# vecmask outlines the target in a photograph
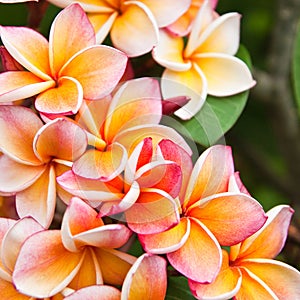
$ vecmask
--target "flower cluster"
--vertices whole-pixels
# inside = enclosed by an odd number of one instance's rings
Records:
[[[0,75],[0,184],[1,206],[0,231],[0,287],[2,299],[64,299],[68,300],[91,299],[165,299],[170,272],[187,278],[192,295],[198,299],[296,299],[300,296],[300,273],[292,267],[274,259],[284,245],[293,211],[288,205],[277,206],[265,213],[261,205],[248,193],[235,169],[230,146],[216,145],[207,148],[198,158],[187,141],[171,126],[163,125],[161,121],[164,114],[174,114],[183,119],[192,118],[201,108],[208,94],[218,96],[226,96],[242,92],[256,84],[246,64],[235,56],[239,45],[239,14],[231,13],[219,16],[215,10],[216,1],[157,0],[87,0],[83,1],[51,0],[51,2],[63,8],[55,18],[50,29],[49,40],[31,28],[0,26],[0,34],[3,45],[0,51],[3,71]],[[148,77],[135,78],[130,59],[150,52],[156,62],[165,68],[161,81]],[[143,252],[138,258],[130,253],[131,244],[138,242]],[[112,46],[101,44],[109,34]]]

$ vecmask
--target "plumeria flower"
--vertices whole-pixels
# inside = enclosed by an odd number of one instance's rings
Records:
[[[58,184],[68,192],[74,195],[82,198],[92,206],[99,210],[99,216],[111,216],[123,220],[119,214],[124,212],[125,219],[130,229],[137,233],[147,234],[161,232],[175,225],[179,222],[179,217],[180,201],[178,197],[183,184],[186,184],[188,172],[182,172],[183,166],[187,168],[191,169],[192,164],[190,156],[179,146],[169,140],[162,140],[157,146],[156,150],[154,150],[151,138],[146,138],[139,143],[130,156],[126,165],[123,176],[119,176],[110,181],[103,182],[103,181],[79,177],[71,171],[66,172],[57,178]]]
[[[180,145],[191,155],[191,150],[182,137],[172,128],[165,126],[159,125],[162,115],[162,104],[159,84],[157,80],[149,78],[141,78],[124,82],[114,93],[112,97],[107,97],[98,101],[86,102],[82,106],[76,119],[81,125],[85,127],[89,138],[89,143],[92,147],[74,163],[73,168],[74,173],[80,176],[93,179],[100,179],[103,181],[109,181],[124,171],[125,166],[128,157],[136,146],[146,137],[151,137],[155,145],[164,138],[170,139]]]
[[[15,287],[12,281],[12,275],[17,258],[22,244],[26,238],[35,233],[44,229],[41,225],[32,218],[27,217],[17,221],[12,219],[4,218],[0,218],[0,281],[1,299],[13,299],[28,300],[32,298],[20,293]]]
[[[117,48],[125,52],[128,56],[132,57],[141,55],[151,51],[158,41],[158,28],[167,26],[173,22],[187,10],[191,0],[137,0],[133,1],[123,0],[95,0],[81,1],[77,1],[88,14],[88,16],[95,29],[98,43],[102,43],[109,32],[113,45]],[[76,1],[70,0],[51,0],[50,2],[60,7],[64,7]]]
[[[252,78],[251,72],[243,61],[234,56],[239,48],[240,22],[240,15],[237,13],[228,13],[221,16],[217,17],[212,8],[209,0],[205,0],[200,9],[193,24],[186,46],[185,45],[183,38],[171,35],[165,30],[160,30],[160,37],[158,46],[154,48],[152,53],[155,60],[167,69],[162,74],[162,91],[164,98],[168,98],[183,95],[189,96],[192,99],[180,109],[174,113],[182,119],[188,119],[192,117],[201,109],[208,94],[219,97],[227,96],[239,93],[248,89],[255,85],[255,81]]]
[[[73,121],[66,118],[58,118],[44,125],[35,113],[31,110],[22,106],[0,106],[0,149],[4,154],[0,156],[0,168],[1,172],[0,185],[0,193],[10,193],[16,195],[16,208],[20,217],[24,217],[28,215],[32,216],[41,224],[45,227],[48,227],[53,219],[56,201],[56,193],[57,187],[55,178],[62,173],[71,168],[72,161],[76,159],[83,154],[87,146],[87,137],[85,131]]]
[[[170,229],[158,234],[139,235],[139,239],[144,248],[148,253],[157,254],[166,254],[171,265],[189,279],[203,283],[212,282],[220,271],[222,260],[222,253],[220,245],[227,246],[236,244],[248,237],[262,227],[266,220],[265,214],[261,206],[256,200],[245,194],[238,192],[228,192],[229,180],[234,171],[231,149],[227,146],[217,145],[209,148],[201,154],[194,167],[186,189],[182,206],[181,219],[179,224]]]
[[[179,36],[185,36],[189,34],[191,30],[192,24],[199,10],[199,9],[204,2],[204,0],[192,0],[188,10],[177,20],[173,23],[167,26],[167,28],[171,33],[176,35]],[[218,0],[211,0],[211,4],[213,9],[217,6]]]
[[[167,285],[166,260],[163,258],[155,255],[143,254],[137,259],[128,272],[124,281],[121,292],[117,289],[111,286],[97,285],[84,288],[77,291],[66,297],[65,300],[80,300],[84,299],[95,300],[99,299],[108,300],[126,300],[147,299],[164,300],[165,298]]]
[[[128,240],[131,235],[131,231],[124,225],[118,224],[113,224],[105,225],[101,219],[97,217],[97,212],[82,200],[78,198],[72,198],[69,205],[66,210],[62,222],[61,230],[43,230],[31,235],[23,244],[20,251],[14,268],[13,277],[13,281],[17,289],[24,294],[37,298],[50,297],[68,287],[75,290],[91,285],[99,284],[118,285],[122,285],[124,279],[132,264],[135,262],[136,258],[130,255],[115,249],[124,245]]]
[[[0,102],[8,102],[36,96],[35,105],[36,109],[45,114],[75,114],[79,109],[84,98],[89,99],[96,99],[110,93],[123,75],[127,61],[126,55],[113,48],[96,44],[94,30],[82,8],[77,4],[72,4],[57,15],[51,26],[49,42],[40,34],[28,28],[22,27],[0,27],[0,33],[2,41],[7,50],[16,61],[24,67],[24,71],[8,71],[0,74]]]
[[[260,230],[240,243],[230,248],[230,255],[223,249],[223,266],[222,270],[213,283],[205,285],[191,281],[189,282],[191,290],[197,299],[229,299],[234,296],[234,299],[239,300],[245,299],[254,300],[275,299],[273,300],[298,299],[300,296],[300,272],[294,268],[283,262],[274,259],[281,251],[285,243],[289,225],[293,211],[288,205],[280,205],[273,208],[267,212],[268,220]]]

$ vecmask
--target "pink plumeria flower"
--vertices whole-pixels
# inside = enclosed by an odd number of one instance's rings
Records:
[[[131,266],[135,262],[136,258],[130,255],[115,249],[124,245],[128,240],[131,235],[131,231],[124,225],[118,224],[113,224],[105,225],[101,219],[97,217],[97,212],[82,200],[78,198],[72,198],[63,218],[61,230],[43,230],[32,235],[24,242],[22,246],[16,262],[13,274],[13,281],[17,289],[24,294],[37,298],[50,297],[68,287],[75,290],[91,285],[100,284],[122,285],[123,281]]]
[[[266,220],[265,214],[261,206],[256,200],[245,194],[238,192],[228,192],[229,179],[234,172],[233,162],[230,147],[219,145],[215,145],[203,152],[197,161],[191,174],[184,196],[182,207],[181,219],[178,225],[166,231],[157,234],[139,235],[140,242],[148,253],[159,254],[166,254],[171,265],[177,270],[191,280],[204,283],[213,281],[220,271],[222,259],[222,253],[220,245],[227,246],[239,243],[262,227]]]
[[[185,36],[189,34],[191,30],[192,26],[192,25],[201,6],[204,2],[204,0],[192,0],[188,10],[177,20],[173,23],[167,26],[167,29],[173,34],[179,36]],[[218,2],[218,0],[211,0],[211,5],[214,10]]]
[[[179,222],[179,217],[180,203],[179,196],[183,185],[186,185],[188,176],[187,172],[182,172],[183,166],[187,167],[192,165],[190,156],[179,146],[169,140],[163,140],[159,142],[155,150],[151,138],[146,138],[136,146],[129,158],[124,171],[124,175],[117,177],[110,181],[103,181],[85,178],[77,176],[74,172],[68,171],[57,178],[59,185],[71,194],[82,198],[92,206],[98,208],[100,217],[108,215],[113,217],[117,214],[123,213],[129,228],[135,232],[145,234],[161,232],[175,225]],[[124,216],[117,215],[118,220]]]
[[[133,57],[141,55],[151,51],[158,41],[158,28],[166,26],[173,22],[187,10],[191,0],[139,0],[135,1],[121,0],[116,1],[114,0],[85,0],[83,1],[78,1],[83,8],[88,14],[88,16],[95,29],[98,43],[102,43],[109,32],[113,45],[117,48],[125,52],[128,56]],[[60,7],[64,7],[75,1],[72,0],[51,0],[50,2]]]
[[[14,268],[22,243],[31,235],[34,233],[45,229],[41,225],[32,218],[27,217],[17,221],[12,219],[0,218],[0,281],[1,299],[12,299],[29,300],[30,297],[20,293],[15,287],[12,280],[12,275]]]
[[[0,102],[8,102],[36,96],[35,106],[38,111],[47,114],[75,114],[79,109],[84,98],[89,99],[97,99],[110,93],[123,75],[127,61],[126,55],[117,50],[106,46],[96,45],[94,30],[82,8],[77,4],[72,4],[57,15],[51,26],[49,42],[40,34],[28,28],[22,27],[0,27],[0,33],[2,41],[7,50],[16,61],[26,69],[22,71],[10,71],[0,74]]]
[[[223,249],[223,265],[222,270],[213,283],[205,285],[190,281],[190,287],[194,295],[198,299],[228,299],[232,297],[236,300],[249,299],[249,300],[266,299],[282,300],[289,299],[298,299],[300,296],[300,272],[294,268],[283,262],[274,259],[281,251],[285,243],[291,218],[294,211],[287,205],[278,205],[267,212],[268,220],[260,230],[240,243],[230,248],[230,255]]]
[[[140,78],[125,82],[114,92],[113,97],[107,97],[98,101],[84,102],[76,119],[82,126],[86,128],[90,145],[94,147],[89,150],[74,163],[73,168],[74,173],[80,176],[93,179],[100,179],[103,181],[109,181],[123,172],[129,156],[137,145],[146,137],[151,137],[155,145],[165,137],[172,140],[181,146],[191,155],[191,150],[183,138],[172,128],[165,126],[159,125],[162,115],[162,104],[159,84],[157,80],[149,78]]]
[[[193,117],[202,107],[208,94],[219,97],[227,96],[239,93],[253,87],[255,84],[250,71],[246,64],[241,60],[234,57],[239,47],[240,23],[240,15],[237,13],[228,13],[221,16],[217,17],[212,8],[209,1],[205,0],[200,9],[193,24],[186,46],[185,47],[183,38],[171,35],[165,30],[160,30],[160,37],[158,46],[153,49],[153,58],[160,64],[166,68],[162,76],[162,91],[164,98],[168,98],[183,95],[189,96],[192,100],[174,113],[183,120]]]
[[[10,193],[16,195],[16,208],[20,217],[24,217],[28,215],[33,216],[41,224],[45,227],[49,226],[53,218],[56,202],[57,187],[55,178],[62,173],[71,168],[73,161],[83,154],[87,146],[87,137],[85,131],[73,121],[66,118],[58,118],[44,125],[35,113],[31,110],[22,106],[0,106],[0,149],[4,154],[0,156],[0,168],[1,172],[0,185],[0,193]]]

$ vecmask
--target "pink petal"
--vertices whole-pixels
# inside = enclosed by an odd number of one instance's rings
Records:
[[[247,65],[241,60],[235,57],[226,54],[212,53],[205,54],[199,54],[193,57],[193,60],[199,67],[205,75],[207,81],[208,87],[208,94],[219,97],[228,96],[236,94],[247,90],[253,87],[256,83],[253,79],[250,71]]]
[[[0,32],[1,38],[4,45],[11,55],[22,65],[28,70],[34,74],[38,77],[44,80],[52,80],[50,71],[48,50],[49,49],[48,42],[42,35],[35,31],[29,28],[21,27],[6,27],[0,26]]]
[[[70,252],[65,249],[61,241],[60,231],[56,230],[45,230],[32,235],[26,241],[23,245],[19,254],[15,267],[13,275],[13,281],[16,287],[20,292],[35,298],[40,298],[51,297],[66,287],[76,274],[80,267],[84,257],[81,252],[75,253]]]
[[[247,239],[239,246],[239,253],[237,257],[231,256],[231,259],[243,258],[273,258],[279,254],[283,247],[285,243],[287,237],[289,224],[292,217],[294,211],[290,206],[286,205],[278,205],[267,212],[268,219],[262,228]],[[232,249],[233,253],[235,252],[235,249]]]
[[[186,213],[188,215],[198,219],[213,233],[221,245],[228,246],[236,244],[244,240],[259,230],[263,226],[267,219],[267,218],[261,205],[254,199],[245,194],[237,193],[221,193],[204,199],[203,199],[189,207]]]
[[[38,77],[31,73],[27,71],[9,71],[0,74],[0,103],[19,100],[31,97],[40,93],[56,85],[53,80],[44,81]]]
[[[194,203],[202,198],[213,195],[219,193],[226,192],[228,188],[228,182],[230,177],[234,171],[234,167],[231,148],[228,146],[216,145],[209,148],[201,154],[196,163],[192,172],[187,189],[185,197],[185,205],[191,206]]]
[[[46,165],[36,166],[24,165],[19,163],[12,160],[6,155],[0,155],[0,168],[1,172],[0,183],[0,192],[9,193],[15,193],[23,190],[27,188],[35,182],[44,172],[47,166]]]
[[[83,92],[82,87],[78,81],[72,78],[66,76],[61,78],[57,81],[57,85],[55,88],[51,88],[38,95],[35,102],[35,106],[38,111],[45,114],[51,114],[64,115],[75,114],[79,109],[82,103],[83,99]]]
[[[239,173],[240,172],[236,172],[230,177],[229,181],[228,190],[230,192],[240,192],[248,195],[251,196],[247,189],[246,188],[241,180]]]
[[[242,266],[252,273],[264,282],[269,289],[280,299],[297,299],[300,294],[300,272],[296,269],[290,266],[285,263],[279,261],[266,259],[250,259],[252,260],[243,261]]]
[[[40,165],[43,163],[35,156],[33,149],[33,141],[36,133],[43,124],[36,114],[31,110],[27,108],[20,106],[6,106],[2,105],[4,106],[0,106],[0,147],[2,152],[6,154],[17,162],[26,164],[31,165]]]
[[[123,51],[130,57],[139,56],[148,52],[157,44],[158,40],[158,28],[155,20],[152,13],[146,5],[139,1],[133,1],[123,4],[124,8],[122,14],[117,17],[114,23],[110,33],[111,39],[114,46],[119,49]],[[141,28],[140,24],[144,24]]]
[[[72,77],[80,83],[83,89],[83,94],[84,98],[93,100],[98,99],[107,95],[113,90],[121,78],[125,70],[127,63],[127,58],[125,54],[111,47],[101,45],[97,45],[84,49],[76,54],[61,70],[59,76],[63,76]]]
[[[137,202],[127,210],[125,212],[127,222],[130,229],[139,234],[150,234],[162,232],[174,226],[179,223],[180,219],[177,202],[168,194],[161,190],[157,189],[147,189],[147,191],[141,193],[139,197]]]
[[[139,78],[137,79],[129,80],[123,84],[115,94],[112,100],[107,113],[107,118],[105,122],[104,133],[105,140],[109,143],[111,143],[116,134],[127,128],[129,128],[140,125],[149,124],[159,124],[162,114],[161,96],[159,84],[157,80],[149,78]]]
[[[140,256],[132,266],[125,278],[122,289],[122,300],[129,299],[127,300],[144,299],[154,299],[161,300],[165,299],[166,292],[167,286],[167,274],[166,270],[167,264],[165,259],[161,257],[153,255],[148,254],[144,254]]]
[[[158,0],[139,0],[149,7],[155,18],[157,22],[159,27],[164,27],[170,24],[175,21],[185,12],[186,12],[189,7],[190,3],[190,0],[162,0],[164,1]]]
[[[124,147],[118,143],[114,143],[107,147],[106,151],[100,151],[91,149],[85,152],[78,160],[74,162],[72,170],[77,175],[87,178],[95,179],[99,179],[103,181],[109,181],[117,176],[124,170],[127,159],[127,153]]]
[[[80,50],[95,44],[95,33],[93,28],[84,11],[80,5],[76,3],[68,6],[58,14],[52,24],[49,36],[50,60],[52,72],[52,76],[56,77],[60,70],[67,61]]]
[[[38,179],[26,189],[18,193],[16,197],[16,208],[19,216],[22,217],[30,216],[37,220],[43,227],[48,228],[52,221],[54,216],[56,203],[56,192],[55,171],[53,166],[49,166]]]
[[[2,70],[5,71],[21,71],[25,69],[10,55],[10,54],[4,46],[0,46],[0,59],[2,63]]]
[[[83,154],[87,146],[87,139],[85,131],[74,122],[72,120],[65,118],[59,118],[49,122],[45,125],[38,131],[34,140],[34,149],[37,156],[43,161],[48,161],[52,158],[56,158],[69,161],[74,161]]]
[[[96,300],[100,299],[105,300],[119,300],[121,296],[121,292],[117,289],[114,287],[106,285],[96,285],[92,286],[89,286],[81,289],[64,298],[66,300],[81,300],[83,299]]]
[[[189,236],[186,242],[178,250],[166,254],[170,263],[175,269],[191,280],[203,283],[211,283],[217,276],[221,267],[222,259],[222,252],[219,244],[210,231],[202,224],[198,220],[190,218],[191,228]]]

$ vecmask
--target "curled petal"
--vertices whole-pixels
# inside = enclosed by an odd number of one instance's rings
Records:
[[[14,193],[19,192],[27,188],[31,185],[43,174],[47,167],[46,165],[35,166],[25,165],[16,162],[5,155],[0,155],[0,168],[1,172],[0,183],[0,192],[9,193]]]
[[[91,149],[85,152],[78,160],[74,162],[72,170],[77,175],[87,178],[95,179],[99,179],[103,181],[109,181],[117,176],[124,170],[127,159],[127,153],[125,149],[120,143],[114,143],[107,147],[106,151],[100,151]]]
[[[78,81],[73,78],[65,76],[58,79],[58,83],[57,87],[51,88],[38,95],[36,99],[35,104],[36,109],[42,113],[47,114],[55,114],[62,115],[75,114],[79,109],[82,103],[83,99],[83,91],[82,87]]]
[[[232,250],[231,260],[234,260],[238,258],[273,258],[279,254],[283,247],[285,243],[287,237],[289,224],[292,217],[294,211],[290,206],[286,205],[279,205],[269,210],[266,214],[268,218],[266,222],[262,228],[247,239],[243,241],[241,245],[234,246]],[[239,247],[239,253],[237,254],[234,247]]]
[[[194,167],[190,178],[185,197],[185,205],[191,206],[194,203],[202,198],[227,191],[229,178],[234,173],[234,167],[231,148],[228,146],[216,145],[209,148],[201,154],[196,163]]]
[[[142,235],[141,233],[138,237],[143,247],[148,253],[157,254],[163,254],[175,251],[182,247],[186,242],[190,234],[191,227],[190,220],[186,218],[182,218],[179,223],[179,224],[168,230],[160,233]]]
[[[83,154],[87,146],[87,139],[85,131],[74,122],[66,118],[58,118],[48,123],[41,128],[37,133],[34,140],[34,149],[37,156],[43,161],[49,161],[52,157],[64,160],[71,161],[76,160],[79,156]]]
[[[149,299],[154,299],[161,300],[165,299],[167,284],[167,275],[166,268],[167,264],[165,259],[161,257],[154,255],[146,254],[141,255],[132,266],[125,278],[122,289],[122,293],[121,300]]]
[[[23,245],[19,254],[15,267],[13,275],[13,281],[16,287],[20,292],[35,298],[42,298],[51,297],[66,287],[79,270],[84,257],[83,253],[72,253],[65,249],[62,243],[60,231],[56,230],[48,230],[39,232],[30,236]]]
[[[201,221],[215,236],[221,245],[226,246],[234,245],[244,240],[259,230],[263,226],[267,219],[267,218],[261,205],[254,199],[245,194],[237,193],[239,194],[231,193],[220,193],[203,199],[189,207],[187,214]]]
[[[213,234],[207,229],[205,225],[201,224],[198,220],[190,218],[191,226],[190,233],[185,243],[177,250],[173,252],[167,253],[168,260],[173,267],[189,279],[197,282],[206,283],[211,283],[216,277],[220,271],[222,260],[222,254],[220,246]]]
[[[266,259],[251,259],[247,260],[243,260],[242,265],[249,272],[250,272],[256,276],[280,299],[297,299],[300,294],[300,272],[294,268],[282,262],[274,260]]]
[[[50,165],[36,181],[30,186],[26,189],[16,194],[16,208],[19,216],[22,217],[30,216],[37,220],[44,228],[48,228],[52,221],[54,216],[56,203],[56,190],[55,173],[54,166]]]
[[[151,51],[158,41],[158,29],[155,18],[152,13],[146,5],[139,1],[130,1],[124,3],[124,10],[122,14],[118,16],[114,23],[110,33],[111,38],[114,46],[119,49],[123,51],[130,57],[139,56],[148,52]],[[141,28],[140,24],[144,24]]]
[[[0,102],[7,102],[19,100],[31,97],[40,93],[46,90],[55,86],[55,82],[52,80],[44,81],[38,77],[31,73],[27,71],[9,71],[0,74]]]
[[[67,7],[58,14],[52,24],[49,36],[49,49],[50,63],[52,70],[52,74],[55,78],[59,71],[70,58],[79,51],[95,44],[95,35],[94,30],[85,13],[81,6],[76,3]]]
[[[0,32],[1,38],[4,45],[11,55],[22,65],[28,70],[40,78],[47,81],[52,79],[50,74],[49,57],[48,53],[49,49],[48,42],[42,35],[35,31],[29,28],[21,27],[6,27],[0,26]]]
[[[183,59],[183,54],[184,42],[183,38],[171,36],[168,32],[164,30],[159,30],[159,42],[157,46],[153,48],[152,54],[154,59],[161,65],[171,70],[176,71],[188,71],[191,67],[191,61]]]
[[[125,54],[111,47],[100,45],[96,45],[84,49],[80,51],[67,62],[61,70],[59,76],[73,77],[80,83],[83,89],[83,94],[84,98],[93,100],[98,99],[107,95],[113,90],[121,78],[125,70],[127,63],[127,58]]]
[[[253,79],[250,71],[247,65],[243,61],[236,57],[225,54],[217,53],[208,53],[206,54],[199,54],[194,56],[193,60],[199,67],[205,75],[207,82],[208,86],[207,90],[208,94],[219,97],[228,96],[236,94],[247,90],[253,87],[257,83]]]
[[[96,300],[100,299],[105,300],[119,300],[121,296],[121,292],[117,289],[114,287],[106,285],[95,285],[93,286],[89,286],[76,291],[70,295],[64,298],[66,300],[81,300],[83,299]]]
[[[2,105],[4,106],[0,106],[0,148],[2,152],[6,154],[13,159],[18,162],[30,165],[41,165],[42,163],[36,156],[33,151],[33,142],[36,132],[41,128],[43,124],[36,114],[31,110],[24,107],[18,106],[6,106]]]
[[[234,174],[230,176],[228,187],[228,191],[231,192],[240,192],[246,194],[250,196],[250,194],[246,188],[241,180],[239,173],[240,172],[235,172]]]

